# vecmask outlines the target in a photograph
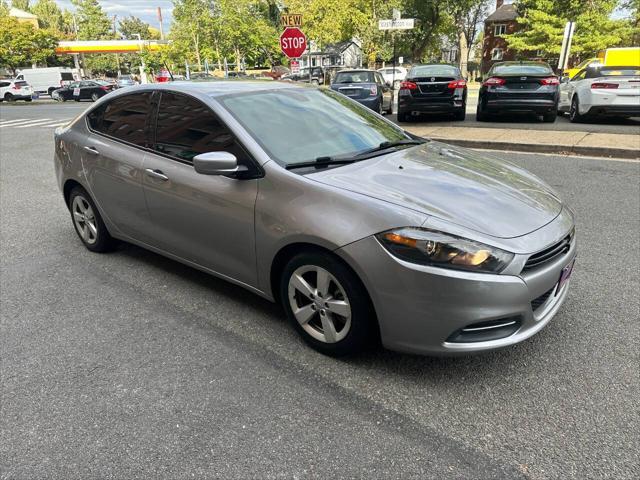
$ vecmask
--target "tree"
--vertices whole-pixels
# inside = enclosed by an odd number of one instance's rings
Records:
[[[119,33],[126,39],[138,39],[137,35],[140,35],[141,39],[150,39],[151,37],[149,24],[134,16],[122,18],[119,22]]]
[[[76,20],[78,28],[78,38],[81,40],[94,40],[109,39],[113,38],[112,23],[98,2],[98,0],[72,0],[72,4],[76,7]]]
[[[15,18],[3,15],[0,19],[0,66],[5,67],[10,69],[14,75],[19,67],[26,66],[34,63],[43,62],[48,58],[54,55],[57,44],[57,39],[50,31],[37,29],[32,24],[18,22]]]
[[[486,16],[488,12],[488,0],[457,0],[449,5],[456,33],[456,40],[458,44],[458,50],[460,54],[460,66],[463,76],[467,76],[467,67],[469,60],[471,50],[470,46],[474,43],[478,34],[480,23]]]
[[[404,16],[417,19],[418,25],[412,30],[407,31],[403,36],[403,49],[410,52],[414,62],[424,61],[428,59],[429,53],[435,49],[439,49],[441,35],[446,34],[451,32],[451,18],[448,14],[447,8],[450,3],[450,0],[432,0],[428,1],[420,0],[405,0],[404,5]]]
[[[624,21],[611,19],[611,15],[618,4],[617,0],[567,0],[563,2],[558,2],[550,0],[517,0],[519,32],[505,36],[510,48],[519,52],[533,52],[540,51],[545,58],[558,57],[561,49],[564,28],[567,21],[575,21],[576,25],[570,53],[582,57],[593,55],[600,49],[617,46],[623,43],[626,24]]]
[[[30,11],[30,9],[29,0],[12,0],[11,5],[15,8],[25,11]]]
[[[38,0],[31,8],[32,13],[37,15],[40,28],[49,29],[54,32],[63,33],[64,26],[64,22],[62,10],[57,5],[54,0]]]

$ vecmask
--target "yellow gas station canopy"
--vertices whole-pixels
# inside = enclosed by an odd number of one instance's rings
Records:
[[[154,51],[158,50],[167,43],[166,41],[148,40],[105,40],[103,41],[60,41],[55,51],[58,54],[100,53],[134,53],[139,52],[144,49]]]

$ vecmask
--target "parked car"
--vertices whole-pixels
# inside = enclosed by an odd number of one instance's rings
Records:
[[[261,76],[265,77],[269,77],[275,80],[279,80],[282,77],[291,73],[290,69],[284,66],[273,66],[270,71],[265,71],[261,72]]]
[[[228,71],[226,75],[227,78],[246,79],[250,78],[249,77],[249,76],[246,72],[242,71]]]
[[[570,79],[564,76],[560,88],[558,112],[561,114],[569,111],[570,122],[578,122],[599,116],[640,117],[640,66],[620,67],[612,67],[601,65],[590,65]]]
[[[325,85],[325,71],[323,67],[311,67],[311,76],[309,72],[309,68],[301,68],[298,72],[294,73],[290,73],[281,77],[282,80],[306,82],[310,83],[314,85]]]
[[[378,71],[382,76],[385,82],[390,86],[393,86],[396,90],[402,81],[406,79],[407,72],[406,68],[398,66],[394,67],[391,66],[378,69]]]
[[[543,62],[500,62],[492,66],[480,88],[476,114],[477,121],[487,121],[491,115],[518,112],[531,112],[542,116],[544,122],[555,122],[558,109],[559,87],[559,80],[549,65]]]
[[[502,348],[530,338],[550,322],[566,298],[577,248],[572,212],[547,184],[522,168],[473,151],[415,137],[388,120],[330,89],[305,88],[291,82],[175,82],[118,90],[87,109],[69,125],[55,130],[54,159],[56,177],[80,241],[91,251],[103,252],[113,248],[115,239],[124,240],[235,283],[267,299],[281,302],[294,328],[309,345],[328,355],[353,353],[381,339],[387,348],[417,353],[458,354]]]
[[[17,71],[16,80],[22,80],[27,82],[32,88],[34,92],[51,94],[55,90],[68,85],[79,78],[79,74],[77,70],[65,67],[45,67],[39,68],[24,69]]]
[[[119,75],[117,78],[116,82],[117,88],[121,88],[136,85],[137,83],[133,77],[132,75]]]
[[[52,94],[52,98],[61,102],[73,100],[77,101],[89,99],[95,102],[103,96],[116,89],[112,83],[100,80],[84,80],[79,82],[74,82],[67,86],[56,90]]]
[[[23,100],[31,103],[34,92],[32,88],[26,81],[16,80],[0,80],[0,102],[5,101],[10,102],[18,100]]]
[[[388,113],[392,113],[393,104],[393,100],[391,88],[384,81],[381,74],[372,70],[359,69],[361,70],[343,70],[336,73],[330,88],[356,101],[381,114]]]
[[[413,117],[425,114],[453,114],[456,120],[464,120],[466,115],[467,83],[457,67],[444,64],[414,65],[407,74],[406,79],[400,83],[400,88],[398,94],[398,121],[407,122]]]

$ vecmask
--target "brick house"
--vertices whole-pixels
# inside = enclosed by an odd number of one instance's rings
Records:
[[[509,50],[507,44],[502,35],[514,33],[518,29],[518,25],[516,21],[518,15],[515,6],[510,3],[504,3],[504,0],[496,0],[496,10],[490,15],[486,19],[484,23],[484,35],[482,53],[481,70],[484,75],[495,62],[515,60],[515,53]]]

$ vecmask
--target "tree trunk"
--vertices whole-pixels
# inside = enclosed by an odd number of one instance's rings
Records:
[[[466,37],[463,31],[460,31],[458,39],[459,59],[459,65],[462,77],[467,78],[468,72],[468,66],[469,50],[467,42]]]

